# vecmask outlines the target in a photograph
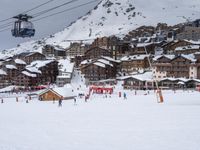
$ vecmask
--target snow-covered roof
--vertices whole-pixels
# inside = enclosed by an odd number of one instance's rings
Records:
[[[94,65],[96,65],[100,67],[105,68],[106,66],[106,65],[100,62],[95,62]]]
[[[34,78],[38,76],[37,75],[32,73],[26,72],[28,71],[22,71],[22,75],[23,74],[27,76],[32,77]]]
[[[31,66],[25,68],[25,69],[32,73],[35,73],[42,74],[42,73],[39,69],[35,67],[29,67]]]
[[[96,61],[104,64],[109,65],[113,67],[113,64],[112,64],[108,61],[104,59],[99,59]]]
[[[169,80],[170,81],[175,82],[179,81],[180,82],[185,82],[183,83],[187,82],[191,80],[193,80],[193,79],[179,78],[175,78],[167,77],[169,78],[165,78],[159,81],[161,81]]]
[[[69,75],[61,75],[57,76],[57,79],[70,79],[71,77],[71,75],[67,74]]]
[[[92,59],[88,59],[83,61],[82,60],[81,65],[85,65],[91,63],[92,61]]]
[[[7,75],[7,74],[4,70],[0,69],[0,75]]]
[[[200,45],[200,41],[188,40],[183,40],[185,41],[195,45]]]
[[[141,81],[151,81],[149,82],[153,81],[153,72],[151,71],[149,71],[141,74],[137,74],[129,76],[124,76],[116,78],[119,80],[125,80],[131,78]]]
[[[76,94],[72,91],[74,91],[72,87],[70,85],[66,85],[63,87],[58,87],[50,89],[48,89],[40,93],[39,95],[41,95],[45,93],[50,90],[53,92],[54,92],[60,96],[65,97],[63,98],[72,97],[76,97]]]
[[[120,60],[116,60],[110,57],[106,56],[101,56],[101,58],[105,59],[112,62],[120,63]]]
[[[174,50],[176,51],[180,51],[189,50],[193,49],[198,50],[200,49],[200,46],[198,45],[189,45],[187,46],[178,47]]]
[[[134,60],[143,60],[149,56],[150,55],[133,55],[131,56],[125,56],[121,58],[121,61],[125,61]]]
[[[9,54],[5,56],[0,56],[0,60],[6,60],[12,58],[12,55]]]
[[[15,63],[18,64],[26,65],[26,62],[20,59],[15,59]]]
[[[55,46],[55,48],[54,46],[55,50],[60,51],[65,51],[65,49],[59,46]]]
[[[198,61],[196,60],[194,55],[192,54],[186,55],[182,54],[181,56],[193,62],[194,62]]]
[[[142,81],[153,81],[153,72],[149,71],[150,72],[146,72],[142,74],[133,75],[132,78]]]
[[[29,65],[26,67],[35,67],[39,69],[40,68],[45,66],[50,63],[54,62],[56,60],[36,60],[38,61],[34,61]]]
[[[75,97],[76,95],[73,91],[73,89],[65,86],[63,87],[53,88],[52,90],[59,94],[59,95],[65,97],[63,98],[68,97]]]
[[[169,77],[168,78],[164,78],[159,81],[162,81],[167,80],[171,81],[175,82],[173,81],[177,81],[177,78],[173,78]]]
[[[138,42],[137,47],[144,47],[154,44],[152,43],[139,43]]]
[[[17,69],[17,67],[13,65],[6,65],[6,68],[9,69]]]
[[[74,63],[71,63],[69,59],[60,59],[58,62],[60,63],[58,64],[60,68],[58,69],[63,72],[67,72],[72,73],[74,69]]]
[[[175,55],[159,55],[157,56],[156,56],[152,59],[155,61],[156,61],[162,57],[164,56],[165,57],[171,60],[175,58]]]

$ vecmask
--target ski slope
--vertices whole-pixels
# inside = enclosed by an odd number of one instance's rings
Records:
[[[160,104],[156,103],[156,98],[152,90],[149,95],[144,95],[146,91],[138,91],[136,96],[133,91],[120,91],[127,93],[127,100],[118,97],[118,90],[111,97],[105,98],[105,95],[93,95],[91,99],[85,104],[84,99],[77,99],[77,103],[75,106],[73,101],[67,101],[63,102],[63,107],[59,108],[58,105],[51,102],[41,102],[34,99],[27,104],[24,99],[20,96],[20,102],[16,103],[14,97],[10,96],[4,99],[4,103],[0,105],[0,150],[54,150],[56,149],[63,150],[69,149],[72,150],[111,150],[109,149],[116,150],[150,150],[154,149],[165,150],[199,150],[200,130],[200,122],[199,118],[200,108],[200,93],[198,92],[179,91],[175,93],[171,91],[165,91],[164,94],[165,104]]]

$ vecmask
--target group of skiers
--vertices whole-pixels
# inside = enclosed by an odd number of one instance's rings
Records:
[[[28,104],[30,99],[31,101],[31,99],[30,95],[29,97],[25,97],[26,104],[27,102]],[[4,99],[2,97],[1,99],[1,103],[3,104],[4,103]],[[19,98],[17,96],[16,98],[16,102],[19,102]]]
[[[128,99],[127,98],[127,96],[125,92],[124,91],[123,96],[124,100]],[[122,93],[120,91],[119,93],[119,98],[123,97],[122,96]]]

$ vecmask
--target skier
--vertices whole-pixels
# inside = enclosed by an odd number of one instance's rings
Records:
[[[61,107],[62,107],[62,99],[60,98],[58,102],[58,106]]]
[[[127,99],[126,94],[124,91],[124,99]]]
[[[1,103],[4,103],[3,97],[1,100]]]
[[[150,92],[149,89],[147,93],[149,96]]]
[[[74,105],[76,105],[76,98],[74,96]]]
[[[85,102],[87,102],[89,96],[87,95],[85,95]]]
[[[26,98],[26,103],[29,103],[27,96]]]
[[[121,96],[121,92],[119,92],[119,99]]]
[[[16,97],[16,102],[18,102],[18,97]]]

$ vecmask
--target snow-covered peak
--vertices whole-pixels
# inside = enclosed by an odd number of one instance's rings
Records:
[[[8,50],[4,53],[14,53],[21,51],[41,51],[42,45],[47,44],[58,45],[64,48],[69,47],[69,40],[78,40],[91,39],[91,41],[97,37],[101,37],[105,36],[116,35],[120,37],[132,30],[140,26],[145,25],[155,25],[160,22],[169,23],[167,24],[173,25],[179,23],[184,22],[188,19],[193,20],[199,18],[199,14],[200,0],[190,0],[189,2],[184,0],[175,0],[177,1],[169,0],[114,0],[102,0],[95,8],[86,15],[79,19],[75,22],[66,28],[62,31],[43,39],[38,42],[33,41],[23,44],[16,48]]]

